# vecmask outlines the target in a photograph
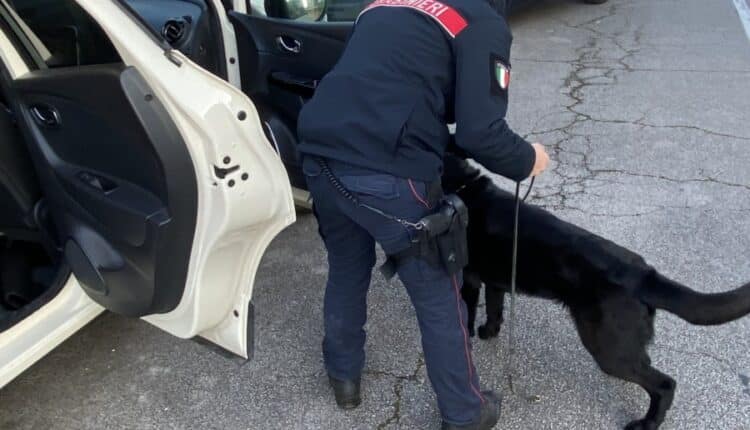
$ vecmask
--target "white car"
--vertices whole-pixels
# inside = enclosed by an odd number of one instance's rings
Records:
[[[239,0],[0,0],[0,388],[106,309],[144,320],[180,338],[203,337],[244,358],[251,356],[253,333],[252,285],[262,254],[273,238],[295,220],[292,184],[301,185],[301,176],[295,170],[295,121],[301,105],[339,56],[352,25],[269,18],[248,13],[249,2]],[[278,2],[274,15],[318,20],[325,11],[320,2]]]

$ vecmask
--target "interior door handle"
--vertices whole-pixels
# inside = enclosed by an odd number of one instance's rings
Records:
[[[61,118],[59,112],[53,107],[45,105],[32,105],[29,109],[35,121],[41,126],[51,128],[59,127],[61,124]]]
[[[276,37],[276,42],[278,49],[284,52],[294,54],[300,54],[302,50],[302,42],[292,37],[288,36],[281,35]]]
[[[112,191],[117,188],[117,184],[111,180],[95,174],[84,171],[83,172],[79,172],[77,176],[79,180],[92,187],[102,192],[107,193]]]
[[[296,76],[286,72],[272,72],[269,77],[269,81],[279,86],[296,93],[304,97],[312,97],[318,84],[318,80],[299,76]]]

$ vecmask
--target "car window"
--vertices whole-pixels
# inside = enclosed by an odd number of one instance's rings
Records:
[[[247,6],[248,11],[253,11],[251,10],[259,11],[265,13],[265,0],[247,0],[248,5]]]
[[[336,22],[355,21],[360,12],[369,4],[373,1],[371,0],[328,0],[326,13],[328,22]]]
[[[22,30],[48,67],[65,67],[122,62],[121,58],[99,25],[73,0],[11,0],[9,4]]]
[[[287,2],[287,7],[290,13],[298,17],[294,20],[305,21],[316,21],[320,20],[332,22],[354,21],[363,8],[374,0],[328,0],[324,6],[323,1],[319,2],[320,8],[316,7],[315,1],[304,0],[297,3],[292,1]],[[267,0],[247,0],[248,10],[265,15],[270,14],[266,4]],[[294,8],[301,9],[306,9],[309,13],[295,13]],[[325,15],[319,20],[323,7],[325,7]]]

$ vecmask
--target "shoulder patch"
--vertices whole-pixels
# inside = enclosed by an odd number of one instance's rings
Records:
[[[510,65],[505,62],[500,56],[493,54],[490,57],[490,70],[493,93],[501,92],[500,93],[507,91],[510,85],[511,77],[511,70]]]
[[[433,0],[376,0],[364,9],[357,18],[357,20],[365,13],[377,7],[401,7],[416,10],[430,17],[438,23],[452,39],[456,37],[469,25],[466,19],[462,16],[453,8],[440,2]]]

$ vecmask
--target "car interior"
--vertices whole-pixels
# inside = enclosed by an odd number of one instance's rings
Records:
[[[46,246],[39,225],[45,222],[43,211],[40,206],[41,192],[30,158],[10,110],[4,84],[0,89],[0,203],[0,276],[0,332],[26,317],[58,292],[67,278],[68,269],[60,260],[58,253]]]
[[[328,71],[332,69],[342,52],[352,28],[352,22],[335,23],[280,19],[229,11],[228,15],[235,29],[237,39],[243,92],[250,96],[257,107],[269,139],[276,146],[287,169],[292,186],[306,189],[297,150],[296,128],[298,115],[305,101],[311,97],[319,82]]]
[[[259,113],[268,139],[279,153],[287,169],[292,187],[307,189],[296,149],[296,120],[303,103],[311,96],[320,80],[333,66],[341,54],[352,28],[352,22],[320,22],[272,18],[251,8],[248,14],[236,12],[227,7],[228,15],[236,33],[243,91],[252,99]],[[163,36],[174,49],[178,49],[204,68],[226,79],[225,61],[223,54],[221,36],[211,3],[204,0],[125,0],[126,4],[144,21],[151,30]],[[280,2],[267,0],[264,7],[272,15]]]
[[[190,193],[196,186],[174,178],[190,176],[175,174],[186,163],[160,158],[159,146],[180,144],[157,138],[137,120],[139,106],[132,106],[128,101],[143,97],[136,70],[125,67],[116,51],[97,24],[71,0],[13,0],[8,3],[38,40],[32,42],[41,54],[42,68],[12,82],[3,74],[0,95],[0,333],[38,309],[60,291],[72,269],[85,289],[104,288],[104,279],[116,272],[118,277],[106,280],[127,286],[127,297],[102,298],[101,304],[127,315],[138,316],[172,310],[183,293],[176,285],[184,282],[178,263],[183,257],[185,272],[189,258],[176,251],[165,252],[164,246],[190,250],[183,240],[192,240],[188,218],[195,210]],[[229,10],[228,14],[237,34],[242,87],[257,106],[267,137],[281,155],[294,187],[305,188],[296,148],[296,119],[303,104],[340,56],[352,27],[352,22],[329,23],[270,18],[258,13],[243,14]],[[219,23],[211,2],[203,0],[124,0],[123,5],[134,11],[143,25],[204,68],[223,78],[227,76]],[[120,267],[116,261],[89,255],[109,245],[124,254],[126,263],[147,261],[139,267]],[[154,290],[155,280],[143,292],[138,290],[143,272],[162,279],[160,284],[175,284],[168,295]],[[82,218],[87,228],[95,225],[82,244],[67,238],[83,229],[76,222]],[[148,224],[161,212],[172,216],[166,226]],[[127,162],[137,157],[150,162],[135,169]],[[45,159],[45,148],[52,149],[59,160]],[[155,255],[169,255],[170,263],[159,263]],[[102,112],[117,112],[115,123]],[[149,234],[161,239],[151,243]],[[128,89],[121,83],[133,81]]]
[[[186,148],[160,103],[147,97],[148,87],[135,69],[126,67],[100,27],[72,0],[15,0],[9,5],[32,36],[26,42],[33,44],[41,57],[34,60],[40,67],[12,82],[0,63],[0,90],[0,332],[8,329],[50,301],[63,287],[72,269],[84,289],[101,289],[104,304],[124,314],[141,315],[169,311],[177,305],[182,295],[194,230],[197,196],[195,177],[184,172],[193,165]],[[209,28],[207,6],[201,1],[173,1],[185,22],[186,54],[215,73],[222,73],[214,49],[203,49],[202,32]],[[156,118],[156,124],[144,122],[139,118]],[[132,2],[142,7],[150,2]]]

